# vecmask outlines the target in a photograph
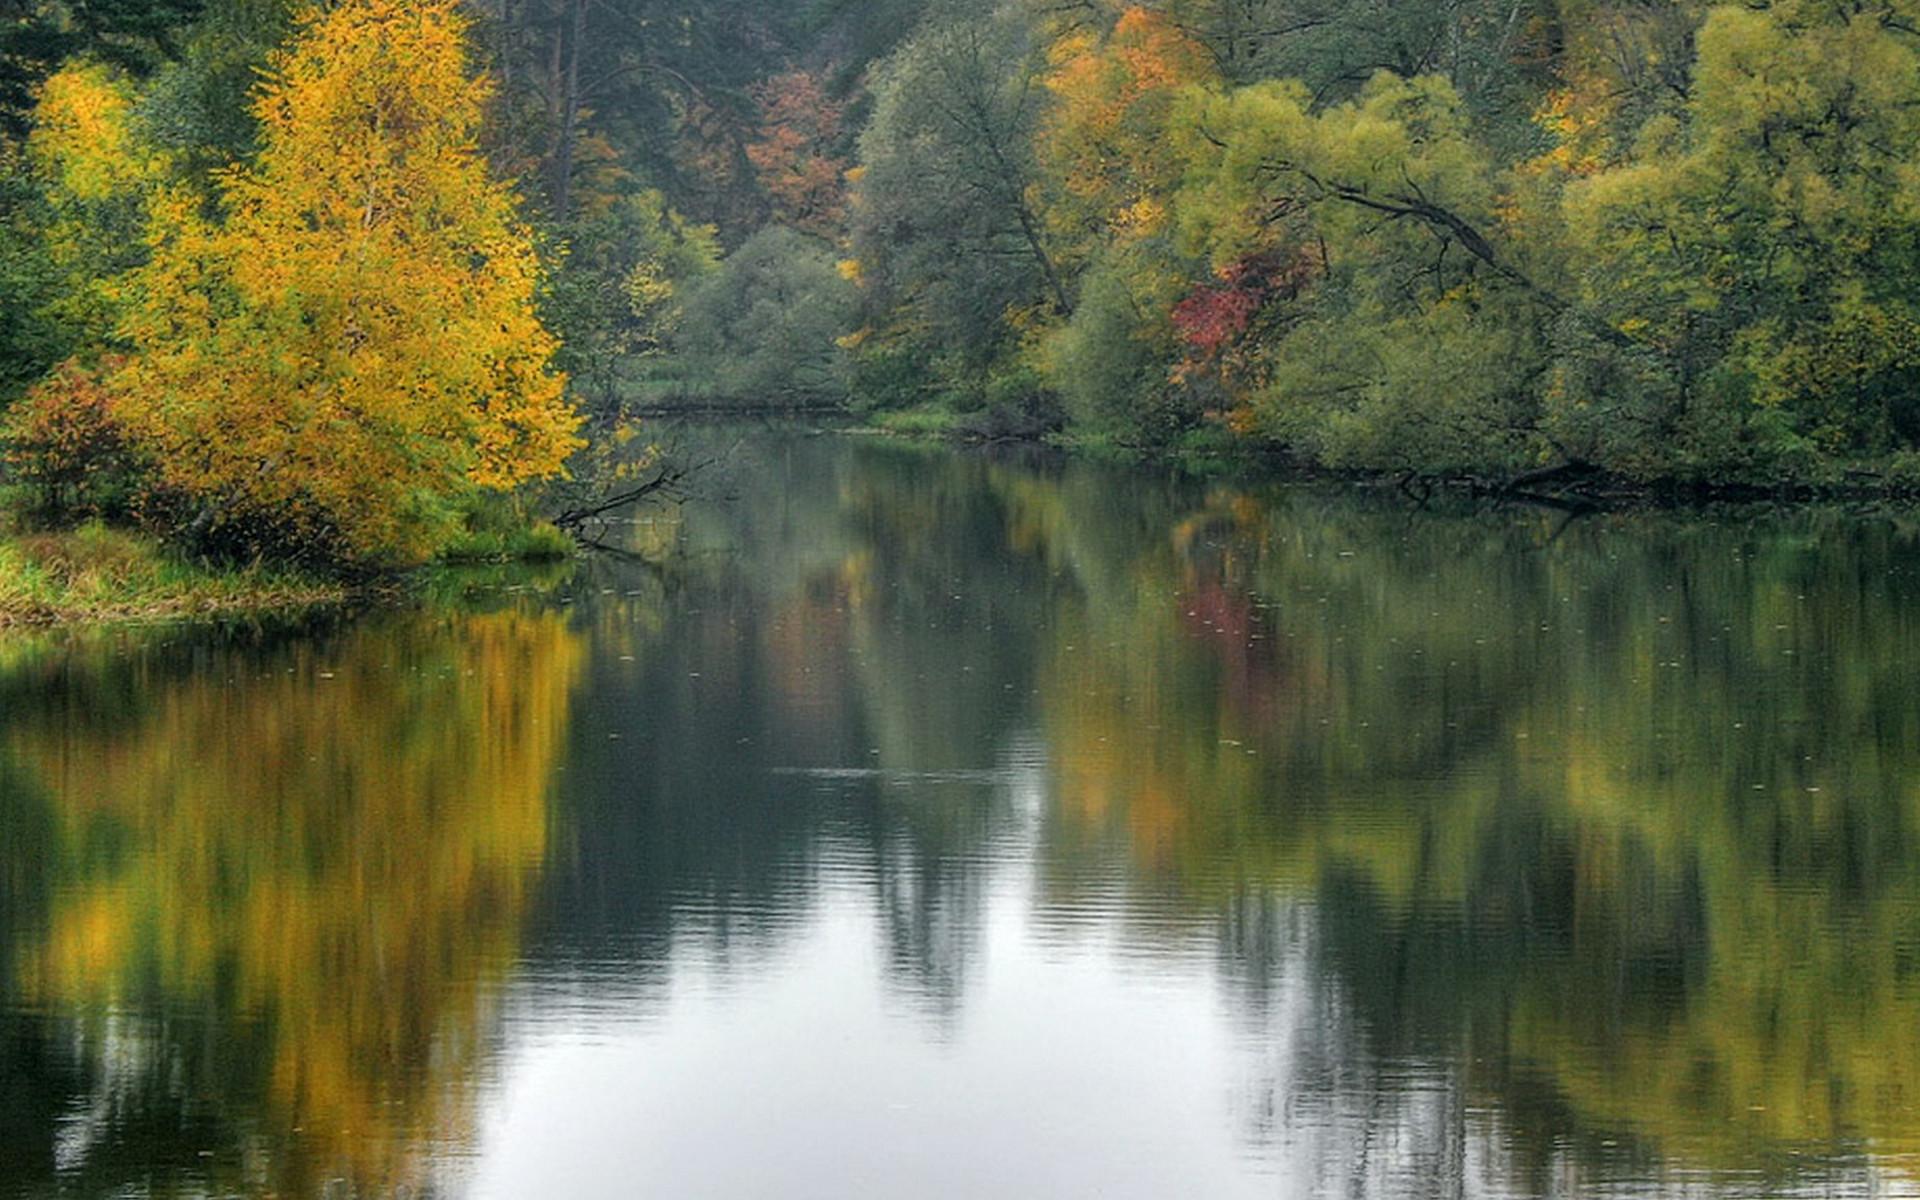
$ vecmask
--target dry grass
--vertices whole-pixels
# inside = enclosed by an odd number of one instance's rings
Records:
[[[150,539],[96,524],[70,531],[21,535],[0,541],[0,626],[174,619],[237,613],[287,611],[344,602],[349,597],[342,586],[257,566],[216,572],[179,561]]]

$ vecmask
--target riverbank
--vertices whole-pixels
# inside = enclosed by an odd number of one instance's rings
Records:
[[[347,605],[360,594],[352,585],[260,565],[229,569],[203,567],[178,559],[152,538],[95,524],[65,531],[12,535],[0,539],[0,629],[80,623],[137,622],[250,614],[284,614]]]
[[[1508,501],[1571,510],[1611,510],[1642,507],[1683,508],[1728,504],[1920,503],[1920,457],[1908,452],[1873,459],[1819,460],[1800,472],[1771,478],[1638,478],[1577,460],[1560,461],[1509,475],[1327,466],[1268,443],[1252,444],[1215,425],[1200,425],[1168,444],[1151,446],[1118,438],[1053,429],[1001,428],[1006,424],[931,405],[869,413],[859,431],[932,447],[1031,446],[1096,460],[1170,464],[1189,473],[1207,477],[1344,483],[1358,488],[1395,490],[1418,505],[1443,495],[1471,501]]]

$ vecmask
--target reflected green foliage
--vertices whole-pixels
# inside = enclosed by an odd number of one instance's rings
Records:
[[[1327,947],[1389,1052],[1449,1053],[1547,1077],[1584,1120],[1636,1133],[1714,1166],[1735,1167],[1757,1147],[1821,1147],[1832,1138],[1906,1152],[1920,1136],[1911,1119],[1916,984],[1905,949],[1920,928],[1914,741],[1920,713],[1907,683],[1920,555],[1916,530],[1892,523],[1842,527],[1835,518],[1677,525],[1655,517],[1584,523],[1440,517],[1219,493],[1103,572],[1124,583],[1066,634],[1043,684],[1067,895],[1079,846],[1120,839],[1153,897],[1171,886],[1224,915],[1255,893],[1311,899],[1325,916]],[[1067,539],[1081,537],[1071,513],[1054,519]]]
[[[671,1014],[689,974],[721,990],[768,977],[856,894],[892,1001],[955,1047],[989,1018],[994,942],[1011,923],[1053,951],[1147,978],[1213,971],[1232,1032],[1235,1112],[1256,1148],[1327,1130],[1398,1147],[1452,1185],[1475,1159],[1511,1193],[1650,1193],[1681,1177],[1716,1195],[1888,1185],[1920,1149],[1913,1080],[1920,1076],[1920,706],[1908,679],[1920,652],[1920,531],[1907,516],[1723,511],[1585,518],[1221,484],[1045,457],[929,454],[867,440],[759,432],[743,441],[713,499],[629,528],[632,554],[577,563],[553,581],[567,611],[398,620],[252,648],[209,642],[68,654],[43,641],[0,659],[0,816],[17,835],[0,856],[0,967],[6,972],[0,1121],[29,1158],[0,1188],[107,1195],[133,1178],[244,1193],[250,1179],[388,1185],[460,1150],[490,1064],[491,998],[516,968],[583,1003]],[[71,1176],[55,1172],[53,1131],[109,1093],[118,1106]],[[1337,1141],[1323,1164],[1349,1194],[1397,1194],[1354,1167]]]
[[[642,666],[605,667],[602,685],[701,716],[626,724],[622,742],[589,741],[597,778],[647,778],[648,816],[610,822],[625,850],[588,838],[581,902],[628,878],[612,926],[645,917],[667,963],[677,939],[714,939],[755,961],[786,935],[755,912],[801,904],[822,854],[871,862],[901,988],[961,1015],[979,967],[983,847],[1021,827],[1008,764],[1031,752],[1041,766],[1036,924],[1070,939],[1083,914],[1124,900],[1135,952],[1176,957],[1212,941],[1245,1020],[1264,1021],[1298,961],[1289,928],[1312,929],[1305,954],[1337,986],[1322,1017],[1326,1069],[1358,1080],[1392,1062],[1432,1063],[1461,1106],[1507,1113],[1517,1176],[1543,1188],[1569,1156],[1602,1174],[1624,1161],[1795,1174],[1863,1149],[1894,1156],[1920,1149],[1910,1081],[1920,1069],[1920,987],[1908,949],[1920,935],[1919,707],[1906,680],[1919,649],[1920,530],[1901,520],[1725,513],[1708,520],[1427,511],[1288,490],[1213,488],[1078,465],[1070,469],[791,443],[751,466],[768,479],[727,522],[690,512],[682,544],[731,546],[720,576],[688,564],[656,581],[665,624],[625,627]],[[780,771],[851,766],[872,771],[795,777]],[[1283,1077],[1274,1105],[1305,1103]]]

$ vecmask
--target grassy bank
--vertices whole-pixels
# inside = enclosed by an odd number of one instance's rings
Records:
[[[346,603],[352,596],[348,585],[261,566],[216,571],[179,560],[151,538],[90,524],[73,530],[0,537],[0,628],[80,622],[161,620],[247,613],[280,613]]]

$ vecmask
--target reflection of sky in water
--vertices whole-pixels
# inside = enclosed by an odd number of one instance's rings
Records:
[[[675,957],[671,979],[656,995],[627,997],[633,1008],[593,1000],[591,977],[531,978],[515,1001],[499,1094],[472,1177],[477,1196],[621,1196],[651,1191],[680,1196],[1227,1196],[1247,1187],[1220,1087],[1235,1050],[1210,981],[1113,951],[1112,930],[1082,924],[1069,934],[1036,926],[1032,856],[1038,763],[1011,764],[991,786],[1021,821],[991,844],[977,946],[959,1007],[946,1018],[940,997],[904,995],[887,980],[887,936],[874,900],[883,885],[856,847],[825,847],[801,925],[776,960],[730,972],[698,949]],[[710,916],[694,911],[687,918],[695,931]]]
[[[1675,1169],[1612,1138],[1516,1161],[1511,1116],[1463,1083],[1464,1063],[1379,1059],[1319,950],[1311,900],[1251,896],[1214,925],[1159,910],[1118,875],[1064,899],[1047,897],[1039,879],[1049,774],[1038,737],[1023,735],[997,769],[918,773],[858,768],[774,769],[794,789],[883,789],[908,806],[921,788],[961,784],[978,807],[1004,817],[975,856],[977,905],[928,957],[966,960],[958,973],[927,981],[890,959],[887,905],[899,888],[867,845],[823,835],[806,880],[741,912],[693,895],[675,909],[669,961],[624,961],[616,944],[592,960],[532,966],[509,997],[498,1076],[473,1159],[444,1164],[458,1192],[485,1200],[538,1195],[722,1197],[1252,1197],[1801,1196],[1918,1194],[1909,1179],[1860,1159],[1804,1163],[1795,1179]],[[780,935],[756,940],[744,926],[766,924]]]

